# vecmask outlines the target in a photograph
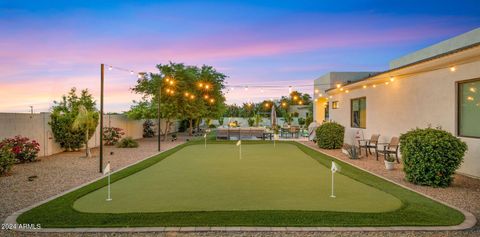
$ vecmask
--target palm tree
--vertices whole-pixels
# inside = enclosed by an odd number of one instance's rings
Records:
[[[86,157],[89,158],[91,157],[91,153],[90,149],[88,145],[88,141],[90,137],[89,131],[95,129],[97,125],[97,115],[96,117],[97,112],[93,111],[88,111],[83,105],[79,105],[78,113],[72,125],[73,129],[77,129],[84,130],[85,134],[84,140],[86,149]]]

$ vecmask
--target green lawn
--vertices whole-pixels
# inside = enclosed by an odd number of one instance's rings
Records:
[[[455,210],[339,161],[342,171],[335,175],[337,198],[330,198],[330,190],[331,175],[329,168],[332,158],[297,143],[291,142],[277,143],[275,149],[270,142],[244,142],[242,149],[242,159],[239,159],[238,148],[231,142],[211,142],[206,150],[200,141],[194,141],[163,153],[112,175],[112,202],[106,202],[106,178],[65,195],[22,214],[18,219],[18,223],[39,223],[46,227],[169,226],[375,226],[422,225],[453,225],[461,223],[464,217],[461,213]]]
[[[244,145],[242,157],[240,161],[238,147],[232,145],[216,144],[208,145],[206,150],[202,144],[189,146],[173,154],[163,161],[115,183],[111,188],[114,198],[110,203],[105,201],[107,191],[105,187],[89,194],[76,201],[73,207],[80,212],[105,213],[153,212],[196,211],[270,210],[340,211],[349,212],[385,212],[399,209],[402,205],[400,200],[389,194],[340,174],[336,175],[336,198],[331,198],[331,171],[314,160],[294,145],[280,143],[274,149],[272,144],[264,144]]]

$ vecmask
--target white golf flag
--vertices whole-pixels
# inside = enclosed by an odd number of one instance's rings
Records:
[[[332,161],[331,170],[333,173],[337,172],[339,169],[335,162]]]
[[[240,146],[241,144],[241,140],[239,140],[236,144],[236,146]]]
[[[278,134],[274,134],[274,140],[278,140],[279,139],[279,135]]]
[[[208,137],[207,136],[206,132],[204,135],[204,138]]]
[[[110,167],[110,163],[108,163],[105,167],[103,171],[104,176],[105,175],[111,171]]]

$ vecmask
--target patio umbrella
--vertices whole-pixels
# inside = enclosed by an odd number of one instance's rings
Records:
[[[273,130],[276,126],[277,122],[276,123],[277,119],[277,118],[275,106],[272,106],[271,115],[271,125]]]

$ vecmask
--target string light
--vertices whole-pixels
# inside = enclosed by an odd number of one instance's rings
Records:
[[[319,93],[319,90],[317,89],[316,88],[314,92],[316,93]]]
[[[456,67],[452,66],[454,67],[450,67],[450,71],[453,72],[457,71],[456,70]]]
[[[212,97],[212,99],[210,99],[210,103],[213,103],[215,101]]]
[[[385,85],[389,85],[389,84],[388,80],[386,83],[385,81]]]
[[[203,82],[202,84],[201,82],[197,85],[202,88],[203,86]]]
[[[349,90],[344,91],[347,93],[349,93]]]
[[[345,88],[340,88],[340,91],[343,91],[344,89]]]
[[[390,78],[391,83],[392,81],[393,83],[395,79],[392,75]]]
[[[319,94],[318,97],[320,98],[324,95],[321,94]]]
[[[210,97],[208,95],[204,95],[204,98],[207,99]]]
[[[314,99],[315,102],[318,102],[318,99]]]
[[[363,85],[363,88],[366,89],[368,87],[365,85]]]
[[[190,99],[194,99],[196,97],[194,95],[190,95]]]
[[[209,89],[210,86],[207,84],[206,86],[205,84],[205,89]]]
[[[290,85],[288,90],[290,95],[292,92],[292,86],[291,87]]]
[[[341,87],[341,84],[336,84],[336,87],[339,88]]]
[[[109,69],[110,72],[113,68],[110,64]]]
[[[299,101],[298,104],[301,105],[304,103],[301,101]]]
[[[373,88],[377,88],[376,87],[375,83],[374,85],[372,85]]]

